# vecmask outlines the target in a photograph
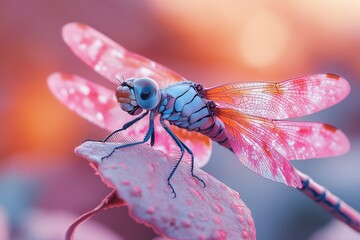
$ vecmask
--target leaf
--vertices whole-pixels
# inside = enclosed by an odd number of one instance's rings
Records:
[[[180,164],[171,182],[178,197],[173,198],[167,182],[173,160],[163,153],[145,144],[116,150],[112,155],[102,161],[101,158],[110,153],[119,144],[88,141],[76,148],[75,153],[91,162],[99,173],[106,184],[116,190],[118,197],[126,202],[129,208],[130,215],[138,221],[151,227],[156,232],[169,238],[182,239],[256,239],[254,222],[250,211],[242,201],[237,193],[207,173],[199,169],[195,169],[195,174],[205,181],[207,186],[203,188],[201,183],[191,176],[189,163],[184,162]]]

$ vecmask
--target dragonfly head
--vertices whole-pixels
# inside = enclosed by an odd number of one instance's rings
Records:
[[[156,82],[152,79],[143,77],[144,78],[132,78],[128,79],[121,83],[116,90],[116,96],[117,100],[120,104],[120,107],[125,111],[132,115],[136,115],[142,112],[143,109],[150,110],[158,106],[161,97],[161,93],[159,88]]]

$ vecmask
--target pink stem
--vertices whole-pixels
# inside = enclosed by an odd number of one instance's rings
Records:
[[[112,191],[112,192],[105,197],[99,205],[92,210],[84,214],[74,221],[67,230],[65,237],[65,240],[73,240],[74,233],[78,225],[93,216],[93,215],[101,210],[108,209],[108,208],[117,207],[125,205],[125,202],[121,199],[119,199],[117,195],[115,190]]]
[[[344,202],[338,197],[316,182],[308,176],[298,170],[296,170],[301,180],[303,186],[300,190],[311,199],[315,201],[323,208],[332,215],[338,219],[342,221],[358,232],[360,232],[360,213]]]

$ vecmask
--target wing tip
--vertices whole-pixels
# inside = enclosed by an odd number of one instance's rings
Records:
[[[337,134],[339,140],[338,141],[339,143],[338,150],[334,152],[336,153],[334,155],[336,156],[341,155],[347,153],[350,149],[351,148],[351,144],[349,140],[346,135],[342,131],[338,129],[336,133],[334,134]]]
[[[56,97],[60,99],[64,96],[61,95],[61,90],[69,83],[66,83],[71,81],[74,82],[84,81],[85,80],[75,75],[61,72],[53,72],[55,73],[51,73],[47,78],[47,84],[50,90]]]
[[[49,88],[53,95],[61,101],[62,101],[63,96],[60,93],[63,86],[63,82],[68,79],[71,75],[59,72],[55,72],[51,74],[50,74],[47,79],[47,84]],[[69,75],[67,78],[66,75]]]
[[[335,80],[338,87],[340,88],[343,98],[347,96],[350,92],[351,88],[349,82],[343,77],[337,74],[331,73],[328,73],[324,74],[325,78]]]
[[[341,155],[344,154],[350,150],[351,145],[349,140],[345,133],[333,126],[329,124],[323,123],[323,128],[327,131],[331,133],[334,144],[335,145],[331,144],[329,146],[329,154],[328,154],[323,157],[328,157]]]
[[[47,78],[47,82],[48,86],[50,89],[51,90],[55,89],[54,88],[57,84],[61,78],[60,77],[61,73],[59,72],[54,72],[50,74]]]
[[[64,81],[69,80],[74,78],[75,76],[72,74],[61,72],[53,72],[47,77],[47,81],[49,85],[60,82],[60,81]]]
[[[66,23],[62,28],[62,36],[64,41],[69,45],[70,45],[78,41],[83,33],[85,31],[86,31],[91,28],[91,27],[85,24],[77,22]]]

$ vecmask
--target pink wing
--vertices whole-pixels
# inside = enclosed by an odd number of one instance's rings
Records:
[[[48,77],[48,83],[49,87],[55,96],[63,103],[78,114],[96,125],[108,130],[113,131],[120,128],[126,123],[135,118],[121,110],[115,99],[114,91],[101,86],[74,75],[58,73],[54,73]],[[211,153],[211,141],[207,137],[195,132],[190,132],[177,128],[172,129],[194,152],[196,165],[200,167],[204,166],[209,160]],[[159,121],[155,121],[155,143],[154,148],[169,154],[176,153],[180,150],[172,140],[159,123]],[[144,119],[136,125],[136,128],[132,128],[124,132],[124,137],[139,137],[144,136],[148,128],[148,121]]]
[[[153,61],[129,51],[89,26],[77,23],[71,23],[64,26],[63,31],[63,36],[64,40],[75,54],[79,57],[96,71],[112,82],[116,83],[116,79],[123,78],[150,77],[157,81],[160,87],[176,82],[185,80],[183,77],[167,68]],[[121,110],[115,101],[114,92],[75,76],[56,74],[49,77],[49,84],[56,96],[64,103],[79,114],[95,124],[108,130],[113,131],[121,127],[134,117]],[[172,130],[194,151],[197,165],[204,166],[210,158],[211,150],[211,143],[210,139],[198,133],[194,132],[190,132],[172,126]],[[168,153],[176,152],[178,150],[162,127],[156,123],[156,148]],[[132,129],[127,134],[131,136],[142,136],[148,128],[148,121],[142,121],[136,128]],[[112,99],[108,105],[104,105],[102,102],[103,98]],[[83,89],[91,89],[91,94],[85,95]],[[69,92],[64,95],[61,92]],[[75,94],[71,94],[74,90]]]
[[[151,60],[127,50],[115,42],[89,26],[78,23],[69,23],[63,27],[63,39],[77,56],[85,62],[97,72],[109,80],[116,83],[116,79],[126,78],[148,77],[152,78],[162,87],[174,82],[186,80],[183,77],[169,69]]]
[[[339,102],[348,95],[350,91],[350,87],[347,81],[342,77],[332,74],[321,74],[297,78],[277,83],[253,82],[228,84],[206,89],[205,93],[205,97],[216,102],[219,106],[236,109],[245,114],[273,119],[281,119],[304,116],[322,110]]]
[[[300,179],[288,160],[330,156],[341,154],[345,152],[349,149],[349,142],[345,135],[339,130],[329,125],[320,123],[298,122],[294,122],[280,121],[246,115],[234,109],[222,108],[218,108],[216,114],[223,122],[232,148],[235,153],[242,163],[251,170],[264,177],[276,181],[281,182],[294,187],[301,187]]]

